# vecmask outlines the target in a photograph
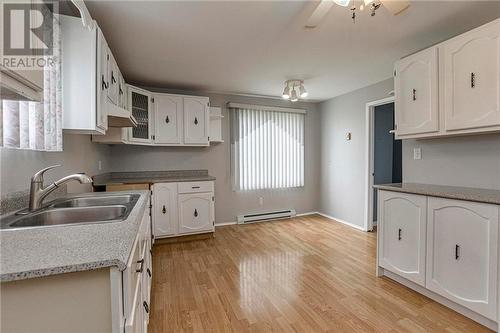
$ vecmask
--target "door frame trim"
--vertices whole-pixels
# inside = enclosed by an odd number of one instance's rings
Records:
[[[373,114],[375,107],[396,102],[394,96],[390,96],[385,98],[366,103],[366,119],[365,160],[365,196],[364,219],[364,231],[373,231],[373,191],[372,189],[374,181],[373,173],[374,171],[374,119]]]

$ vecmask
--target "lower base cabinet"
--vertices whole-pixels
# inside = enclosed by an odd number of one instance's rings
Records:
[[[427,264],[427,271],[426,288],[470,309],[492,320],[497,320],[497,292],[498,276],[497,270],[498,262],[497,258],[498,248],[498,206],[436,198],[429,198],[428,205]]]
[[[498,295],[499,276],[498,272],[499,260],[498,254],[499,244],[498,228],[500,209],[498,205],[440,198],[380,190],[379,193],[377,261],[379,267],[396,274],[481,316],[493,322],[499,322]]]
[[[163,183],[157,183],[152,186],[153,200],[153,206],[152,213],[154,234],[155,238],[162,238],[183,235],[213,232],[214,228],[215,215],[214,211],[214,186],[213,181],[205,181],[203,182]]]

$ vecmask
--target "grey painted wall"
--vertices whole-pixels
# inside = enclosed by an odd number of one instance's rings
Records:
[[[48,183],[69,174],[77,172],[84,172],[90,175],[94,175],[106,171],[109,166],[108,159],[109,146],[101,145],[91,142],[90,135],[75,135],[65,134],[63,140],[64,152],[43,152],[23,150],[0,148],[0,155],[1,167],[0,171],[1,179],[1,186],[0,191],[2,195],[13,192],[27,190],[29,187],[31,176],[38,170],[51,165],[60,164],[63,166],[46,173],[45,182]],[[68,192],[83,192],[91,190],[91,186],[71,183],[68,186]],[[98,171],[98,161],[101,160],[103,170]]]
[[[320,104],[321,124],[321,171],[320,196],[320,211],[333,217],[361,227],[364,226],[365,171],[365,159],[366,103],[372,101],[388,97],[388,92],[393,90],[393,82],[392,78],[381,82],[329,100]],[[347,132],[352,132],[352,138],[349,142],[344,138]]]
[[[286,208],[294,208],[299,213],[317,211],[319,206],[320,136],[320,116],[315,103],[292,103],[276,99],[269,99],[229,95],[209,94],[211,105],[223,107],[223,138],[225,142],[221,144],[215,144],[207,148],[153,147],[125,145],[111,146],[111,170],[117,171],[195,169],[208,169],[210,174],[216,177],[216,223],[234,222],[238,214],[250,212]],[[305,132],[305,187],[300,189],[285,190],[236,192],[232,190],[230,163],[230,144],[229,140],[230,128],[229,111],[224,107],[228,101],[232,102],[302,108],[307,109]],[[263,197],[263,205],[259,205],[259,197]],[[162,90],[164,92],[179,92]]]
[[[420,140],[403,140],[403,178],[405,182],[413,182],[433,184],[500,189],[500,134],[492,134],[488,135],[482,135]],[[413,160],[413,150],[416,146],[421,148],[422,160]]]

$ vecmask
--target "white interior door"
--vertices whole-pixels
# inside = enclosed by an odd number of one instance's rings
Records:
[[[442,47],[444,70],[444,91],[445,97],[444,102],[446,130],[457,130],[496,126],[500,125],[500,21],[477,29],[446,42]]]
[[[498,224],[499,206],[437,198],[429,198],[428,203],[427,261],[426,287],[433,291],[475,311],[492,320],[497,320],[497,278]]]
[[[203,231],[213,231],[214,227],[213,214],[212,210],[213,208],[212,201],[213,193],[194,193],[190,194],[179,194],[179,234],[188,233],[193,233]]]
[[[426,133],[435,132],[439,130],[438,95],[438,49],[435,47],[420,52],[398,61],[395,66],[396,73],[395,80],[395,111],[396,131],[397,135],[421,134]]]
[[[426,217],[427,198],[424,196],[394,192],[380,191],[378,196],[379,204],[378,221],[380,242],[379,245],[379,264],[386,269],[420,285],[425,286],[425,273]]]
[[[183,100],[181,96],[162,94],[153,95],[154,100],[155,118],[155,144],[180,144],[182,141],[182,122]]]
[[[208,98],[202,97],[184,97],[184,143],[194,145],[209,145],[209,119]]]
[[[160,237],[174,235],[177,233],[177,221],[178,217],[177,212],[177,183],[157,183],[153,185],[153,227],[154,231],[153,233],[155,237]]]

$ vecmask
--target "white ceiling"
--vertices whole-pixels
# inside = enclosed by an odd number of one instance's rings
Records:
[[[205,1],[86,1],[89,10],[101,27],[127,81],[136,84],[177,89],[239,93],[280,97],[285,79],[297,78],[304,79],[311,100],[325,100],[391,77],[394,60],[487,22],[500,16],[500,2],[454,1],[413,1],[409,10],[398,16],[393,16],[382,7],[373,18],[366,10],[358,14],[358,20],[353,25],[348,9],[335,5],[320,26],[313,30],[306,30],[302,27],[318,2],[305,1],[227,1],[223,2]]]

